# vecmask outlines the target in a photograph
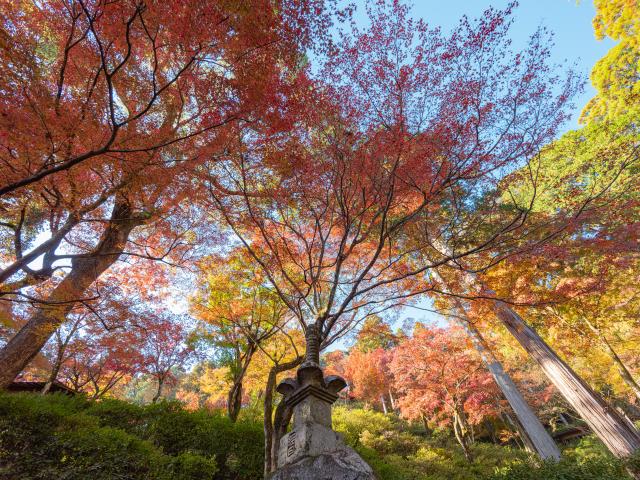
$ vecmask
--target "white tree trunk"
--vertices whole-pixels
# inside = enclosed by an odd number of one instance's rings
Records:
[[[548,378],[614,455],[619,458],[629,457],[640,448],[640,435],[636,429],[632,427],[573,371],[520,316],[505,303],[498,300],[494,302],[496,314],[512,335],[517,339],[520,344],[542,368]]]
[[[488,344],[480,332],[467,316],[465,308],[459,298],[452,296],[457,315],[454,319],[467,333],[490,373],[514,412],[520,427],[528,438],[523,438],[524,444],[530,444],[534,452],[543,459],[560,460],[561,453],[555,442],[526,401],[511,378],[505,371],[500,361],[496,358]],[[445,282],[436,270],[432,275],[443,284]]]
[[[509,375],[505,372],[501,363],[495,356],[477,328],[472,324],[462,310],[463,315],[457,318],[459,324],[464,328],[489,371],[513,410],[535,452],[543,459],[559,460],[561,456],[560,451],[552,438],[528,404]],[[527,438],[522,440],[527,442]]]

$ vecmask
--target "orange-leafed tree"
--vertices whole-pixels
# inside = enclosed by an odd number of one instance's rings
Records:
[[[200,275],[198,289],[192,300],[192,312],[201,322],[197,335],[200,341],[211,347],[218,364],[229,368],[231,387],[228,394],[227,405],[228,417],[235,422],[241,409],[244,389],[243,384],[244,380],[255,354],[264,349],[267,342],[276,335],[285,335],[288,311],[278,296],[266,285],[264,277],[243,250],[236,249],[224,257],[218,256],[208,257],[199,262]]]
[[[391,392],[392,386],[392,379],[389,364],[393,352],[378,348],[367,351],[353,348],[345,360],[344,368],[345,372],[345,378],[351,387],[350,394],[357,399],[370,403],[379,404],[385,413],[389,412],[388,400],[394,409],[394,397]]]

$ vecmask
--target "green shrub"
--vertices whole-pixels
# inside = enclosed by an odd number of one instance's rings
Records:
[[[116,478],[155,478],[157,471],[166,461],[163,455],[150,443],[139,439],[120,430],[106,427],[84,428],[62,432],[57,435],[56,442],[60,449],[59,453],[60,479],[74,479],[85,478],[95,480],[108,480]]]
[[[341,406],[333,409],[333,428],[344,436],[345,442],[354,447],[360,445],[362,435],[365,431],[376,436],[385,431],[392,429],[394,423],[389,416],[367,409],[350,409]]]
[[[117,400],[91,402],[81,397],[70,397],[62,395],[14,394],[0,394],[0,479],[80,479],[102,480],[119,478],[153,480],[216,479],[250,480],[261,478],[263,457],[263,438],[261,425],[247,422],[232,423],[224,416],[203,411],[195,412],[186,411],[177,403],[164,402],[143,407]]]
[[[163,480],[192,480],[196,479],[201,480],[214,480],[218,471],[215,459],[211,458],[207,458],[197,454],[189,453],[181,453],[175,457],[166,465],[166,469],[162,476]]]
[[[550,480],[622,480],[630,478],[625,471],[622,463],[611,458],[604,458],[592,459],[579,463],[569,457],[558,463],[548,462],[525,462],[511,465],[503,468],[487,478],[491,480],[537,480],[541,479]]]

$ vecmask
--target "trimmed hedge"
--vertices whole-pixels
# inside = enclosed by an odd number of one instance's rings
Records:
[[[147,406],[140,406],[117,400],[91,402],[81,397],[71,397],[59,394],[43,396],[38,394],[0,394],[0,479],[80,479],[103,480],[120,478],[154,480],[253,480],[261,478],[263,465],[263,436],[261,424],[241,422],[234,424],[222,415],[203,411],[191,412],[184,410],[179,403],[164,402]]]

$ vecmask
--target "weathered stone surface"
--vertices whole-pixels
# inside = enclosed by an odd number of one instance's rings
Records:
[[[324,454],[330,454],[339,450],[344,444],[341,438],[336,432],[329,428],[320,424],[314,423],[309,423],[296,426],[293,430],[282,438],[279,446],[278,465],[281,466],[296,462],[307,456],[315,457]]]
[[[300,403],[294,406],[294,414],[293,429],[298,428],[307,423],[316,423],[331,428],[332,426],[331,404],[328,403],[316,397],[310,396]]]
[[[342,445],[331,454],[323,454],[318,456],[304,457],[297,462],[289,464],[281,468],[270,477],[270,480],[377,480],[372,470],[352,448]]]

